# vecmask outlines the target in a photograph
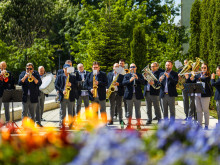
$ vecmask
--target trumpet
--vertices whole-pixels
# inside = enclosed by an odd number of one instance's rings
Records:
[[[29,73],[28,82],[33,82],[32,73]]]
[[[4,76],[5,78],[9,77],[10,74],[6,71],[5,72]]]

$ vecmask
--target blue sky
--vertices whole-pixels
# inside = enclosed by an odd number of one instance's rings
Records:
[[[181,18],[181,15],[177,17],[175,17],[175,23],[177,24]],[[181,4],[181,0],[175,0],[175,5],[177,5]],[[181,13],[181,10],[180,11]]]

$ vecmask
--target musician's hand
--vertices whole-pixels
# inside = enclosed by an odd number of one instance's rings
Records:
[[[168,79],[169,78],[169,74],[167,73],[165,73],[165,75]]]
[[[119,84],[120,83],[116,82],[112,84],[115,86],[119,86]]]
[[[1,75],[4,75],[6,72],[6,70],[2,70],[1,73]]]
[[[138,78],[137,74],[134,74],[135,79],[139,79]]]
[[[66,90],[64,90],[63,92],[64,96],[66,94]]]
[[[99,82],[96,80],[95,79],[95,83],[97,86]]]
[[[135,77],[131,77],[130,80],[130,82],[134,81]]]
[[[191,76],[190,79],[192,82],[194,80],[194,76]]]
[[[91,91],[92,95],[94,91],[92,88]]]
[[[161,83],[163,81],[164,77],[164,75],[160,77],[159,80]]]
[[[154,81],[150,81],[149,84],[152,85],[154,84]]]
[[[106,93],[108,93],[108,89],[106,89]]]
[[[70,81],[69,83],[68,81],[67,86],[70,87],[71,85]]]
[[[188,79],[189,78],[189,74],[185,74],[185,78]]]
[[[211,79],[215,79],[215,73],[213,73],[212,72]]]
[[[193,71],[190,73],[194,76],[195,76],[195,72]]]

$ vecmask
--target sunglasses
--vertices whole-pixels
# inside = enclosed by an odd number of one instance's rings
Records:
[[[201,67],[201,69],[206,69],[206,67]]]
[[[137,68],[135,66],[131,66],[130,68]]]
[[[32,70],[34,68],[26,68],[26,70]]]

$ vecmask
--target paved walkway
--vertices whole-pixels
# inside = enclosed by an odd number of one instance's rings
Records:
[[[59,109],[60,108],[45,112],[44,111],[43,118],[47,121],[42,121],[42,125],[45,127],[59,127]],[[147,117],[146,110],[146,106],[141,106],[141,127],[143,130],[148,129],[153,131],[154,129],[155,131],[155,126],[157,125],[157,121],[153,121],[151,125],[146,126]],[[178,105],[175,106],[176,110],[176,120],[184,123],[185,116],[182,104],[181,100],[180,102],[179,100]],[[210,116],[210,123],[209,128],[211,129],[215,128],[217,121],[218,120]],[[114,121],[114,125],[109,128],[119,128],[121,127],[118,120],[117,119]],[[136,125],[135,115],[135,111],[133,114],[133,118],[132,123],[134,128],[136,128],[135,123]],[[107,107],[107,114],[109,120],[110,113],[110,109],[111,108]],[[123,119],[126,124],[127,122],[127,120],[123,113]],[[18,126],[21,126],[21,121],[17,121]],[[85,110],[83,106],[82,112],[86,111]],[[153,117],[155,117],[155,116],[153,112]],[[134,112],[134,107],[133,110]],[[153,111],[154,112],[154,108]],[[82,116],[83,118],[83,115]],[[125,126],[126,128],[126,125]]]

